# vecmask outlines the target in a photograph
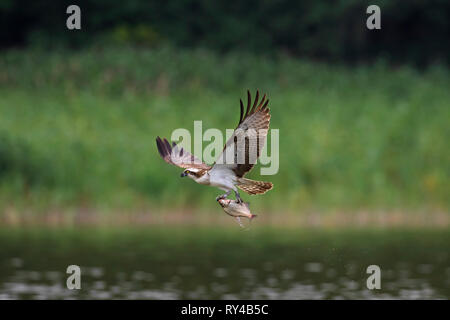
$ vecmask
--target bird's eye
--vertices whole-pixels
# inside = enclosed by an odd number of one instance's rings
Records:
[[[186,170],[185,173],[188,174],[191,172],[188,170]]]

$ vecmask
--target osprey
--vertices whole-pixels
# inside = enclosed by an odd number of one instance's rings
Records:
[[[197,183],[217,187],[227,193],[217,197],[216,200],[227,198],[233,190],[238,202],[242,202],[237,187],[250,195],[258,194],[262,194],[273,188],[273,184],[269,182],[257,181],[244,178],[244,175],[252,169],[257,159],[264,144],[270,121],[269,109],[267,107],[269,100],[266,100],[266,95],[259,101],[259,92],[257,91],[253,104],[251,104],[251,93],[247,91],[248,100],[246,110],[244,115],[244,106],[242,100],[240,100],[240,119],[237,127],[225,145],[223,151],[214,164],[210,166],[202,162],[196,157],[174,143],[171,144],[167,139],[156,138],[157,146],[159,153],[166,163],[175,165],[186,170],[181,173],[181,177],[187,176],[192,179]],[[225,161],[231,157],[232,161]]]

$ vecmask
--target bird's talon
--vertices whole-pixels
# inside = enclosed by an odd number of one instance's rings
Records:
[[[228,196],[225,194],[221,195],[220,195],[216,197],[216,201],[219,201],[220,199],[224,199]]]
[[[229,191],[224,194],[220,195],[216,197],[216,201],[219,201],[220,199],[224,199],[228,197],[231,191]]]

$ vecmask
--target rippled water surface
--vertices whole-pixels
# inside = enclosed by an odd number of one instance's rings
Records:
[[[226,299],[368,299],[403,298],[450,299],[450,236],[444,231],[324,231],[253,229],[249,231],[202,229],[188,227],[166,229],[156,228],[125,230],[84,229],[80,231],[74,230],[0,230],[0,299]],[[81,290],[69,290],[66,286],[66,268],[70,265],[79,265],[81,269]],[[381,290],[369,290],[366,286],[367,275],[366,268],[370,265],[378,265],[381,269]]]

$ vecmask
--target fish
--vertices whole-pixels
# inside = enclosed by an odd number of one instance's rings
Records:
[[[226,213],[231,216],[235,218],[241,227],[245,227],[242,223],[240,218],[243,217],[247,218],[251,221],[253,218],[257,217],[257,215],[250,212],[249,203],[244,202],[242,201],[240,202],[238,201],[225,198],[220,198],[217,200]]]

